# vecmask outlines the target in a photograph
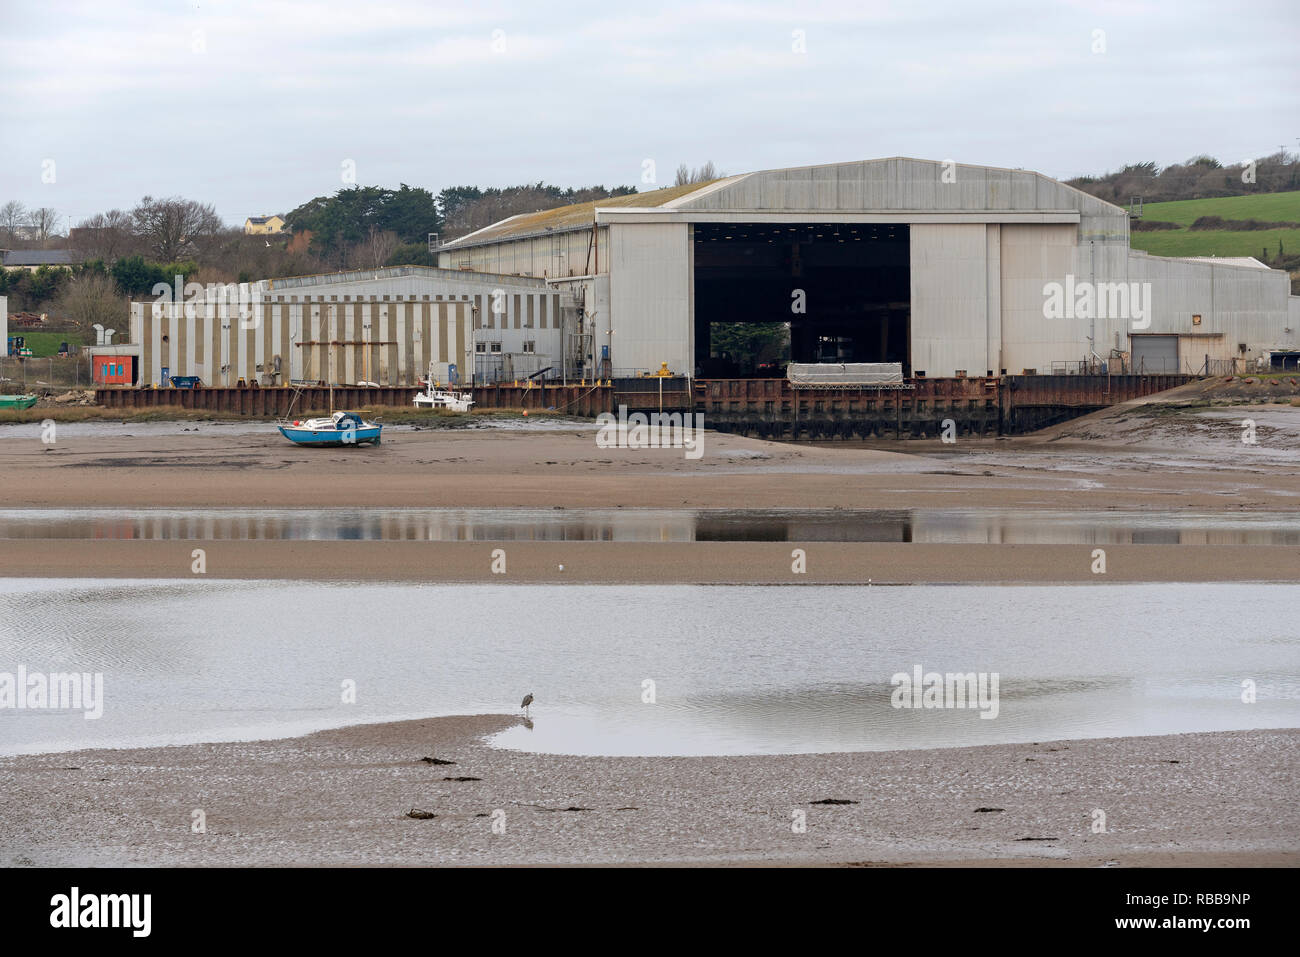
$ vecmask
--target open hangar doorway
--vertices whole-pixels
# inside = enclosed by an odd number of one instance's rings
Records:
[[[695,223],[693,229],[696,374],[703,377],[783,377],[787,362],[898,362],[910,376],[910,232],[907,224]]]

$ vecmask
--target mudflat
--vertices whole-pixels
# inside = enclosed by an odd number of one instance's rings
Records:
[[[0,862],[6,865],[176,865],[180,866],[601,864],[816,865],[1294,866],[1300,863],[1300,808],[1294,800],[1300,730],[1249,731],[886,752],[716,757],[579,757],[494,749],[484,739],[524,720],[520,715],[476,715],[354,726],[283,740],[35,755],[0,759]],[[194,833],[195,811],[202,811],[205,833]]]

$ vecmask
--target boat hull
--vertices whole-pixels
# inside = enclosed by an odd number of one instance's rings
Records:
[[[313,429],[289,426],[278,426],[279,430],[283,436],[296,444],[314,446],[334,446],[372,444],[380,444],[382,428],[381,424],[364,427],[342,430],[332,428],[324,429]]]
[[[38,398],[36,395],[4,395],[0,397],[0,409],[26,409],[32,407],[36,402]]]

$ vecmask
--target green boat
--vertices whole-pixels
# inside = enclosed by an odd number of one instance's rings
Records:
[[[35,395],[0,395],[0,409],[26,409],[32,407],[36,402],[38,397]]]

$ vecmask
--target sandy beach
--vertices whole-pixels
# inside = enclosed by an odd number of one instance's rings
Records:
[[[1257,731],[1040,743],[937,750],[750,757],[569,757],[490,748],[482,738],[523,720],[516,715],[480,715],[348,727],[289,740],[70,753],[0,759],[0,863],[7,865],[162,865],[166,866],[667,864],[846,865],[1295,866],[1300,863],[1300,811],[1294,799],[1300,730]],[[193,811],[202,810],[207,833],[192,832]],[[1099,810],[1105,813],[1106,833],[1092,831]],[[436,815],[424,820],[406,816],[413,809]]]

